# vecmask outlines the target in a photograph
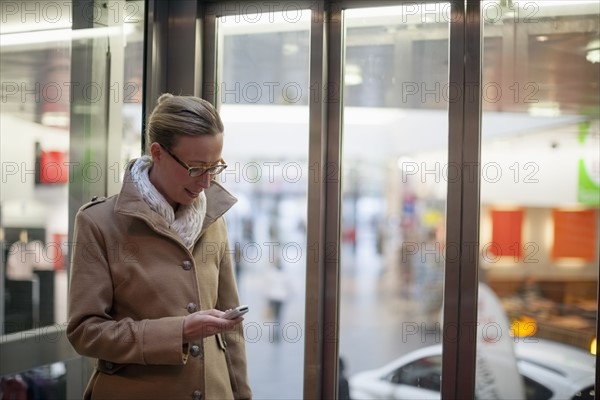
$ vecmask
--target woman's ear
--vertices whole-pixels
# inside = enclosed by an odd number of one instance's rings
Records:
[[[157,142],[153,142],[150,147],[150,155],[152,158],[154,163],[155,162],[160,162],[160,161],[162,154],[162,150],[161,146]]]

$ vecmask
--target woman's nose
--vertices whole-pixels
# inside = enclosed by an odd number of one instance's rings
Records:
[[[198,181],[200,185],[203,189],[205,189],[209,188],[211,183],[212,179],[211,175],[209,173],[205,173],[198,177]]]

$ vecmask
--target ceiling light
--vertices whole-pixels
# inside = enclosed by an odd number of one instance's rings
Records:
[[[293,43],[285,43],[282,48],[282,53],[285,55],[293,55],[298,53],[299,51],[299,47],[297,44]]]
[[[592,63],[599,63],[600,61],[600,39],[593,39],[586,47],[586,60]]]
[[[363,82],[362,71],[361,66],[354,64],[349,64],[345,66],[344,80],[344,84],[349,86],[358,85]]]
[[[42,43],[57,42],[88,39],[115,35],[121,32],[119,27],[98,27],[100,28],[80,29],[73,30],[71,29],[61,29],[4,34],[0,35],[0,46],[10,46],[36,44]]]
[[[561,115],[560,104],[557,102],[553,102],[550,101],[546,102],[542,102],[534,103],[529,107],[528,111],[529,115],[536,117],[555,117]]]

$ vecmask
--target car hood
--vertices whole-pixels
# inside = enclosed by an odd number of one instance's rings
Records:
[[[581,349],[560,343],[534,338],[521,338],[515,345],[515,350],[518,359],[549,369],[558,374],[565,377],[568,381],[575,382],[588,382],[595,374],[595,357],[589,353]]]

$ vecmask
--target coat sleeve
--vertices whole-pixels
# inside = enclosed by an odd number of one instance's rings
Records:
[[[234,331],[228,332],[224,334],[227,345],[227,355],[230,359],[230,369],[229,374],[233,392],[235,399],[252,399],[252,393],[248,382],[245,343],[242,324],[239,324]],[[239,305],[239,296],[231,258],[230,246],[228,240],[225,240],[225,244],[221,259],[221,264],[219,268],[219,282],[218,303],[220,308],[224,310]],[[221,222],[225,225],[224,219],[221,217]]]
[[[110,268],[110,259],[106,241],[101,231],[86,211],[80,210],[76,216],[72,249],[68,306],[68,317],[67,336],[76,351],[81,355],[122,364],[151,364],[174,365],[184,364],[187,359],[187,351],[183,344],[182,333],[184,317],[169,317],[157,319],[147,319],[138,321],[128,318],[117,321],[111,317],[111,309],[113,302],[113,283]]]

